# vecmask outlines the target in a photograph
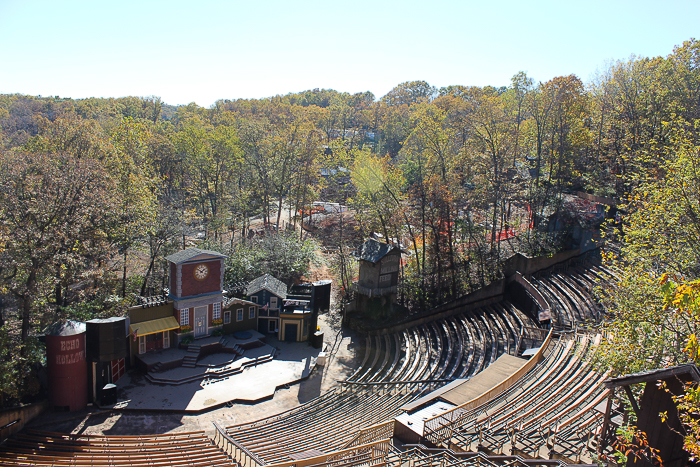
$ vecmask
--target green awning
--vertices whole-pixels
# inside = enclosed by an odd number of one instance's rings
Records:
[[[142,336],[171,330],[179,328],[180,326],[175,317],[169,316],[170,317],[130,324],[130,332],[138,336]]]

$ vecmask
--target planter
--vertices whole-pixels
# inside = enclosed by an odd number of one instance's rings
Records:
[[[183,339],[190,337],[190,338],[194,339],[194,331],[188,331],[190,332],[182,333],[176,333],[177,342],[178,346],[179,346]]]

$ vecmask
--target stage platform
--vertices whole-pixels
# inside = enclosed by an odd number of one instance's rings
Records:
[[[203,365],[192,368],[179,367],[156,374],[160,377],[176,380],[186,379],[192,376],[197,376],[196,380],[184,382],[180,384],[156,384],[148,381],[147,377],[132,372],[118,381],[118,402],[113,408],[119,410],[149,410],[197,413],[213,409],[231,402],[252,403],[272,397],[277,388],[293,384],[309,376],[314,369],[320,349],[315,349],[307,343],[289,343],[281,342],[274,338],[268,338],[268,343],[254,349],[246,350],[243,356],[230,363],[219,366],[206,366],[217,363],[217,358],[230,358],[229,354],[213,354],[202,359]],[[241,369],[220,377],[215,377],[215,373],[223,369],[232,370]],[[262,357],[274,355],[274,359],[263,361]]]

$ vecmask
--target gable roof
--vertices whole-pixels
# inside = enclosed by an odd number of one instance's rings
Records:
[[[219,258],[226,258],[226,256],[218,252],[210,250],[201,249],[193,247],[192,247],[182,250],[166,257],[165,259],[173,263],[178,264],[186,262],[191,260],[197,257],[202,255],[213,256]]]
[[[361,247],[359,252],[357,255],[358,259],[368,261],[376,264],[378,261],[389,253],[395,250],[400,250],[398,247],[384,243],[379,242],[373,239],[368,239]]]
[[[643,382],[658,381],[666,380],[673,377],[677,377],[685,380],[700,381],[700,370],[693,364],[684,364],[676,366],[641,372],[609,379],[604,382],[605,387],[609,389]]]
[[[287,295],[287,286],[279,280],[268,274],[265,274],[253,280],[249,283],[245,293],[248,296],[252,295],[264,289],[272,293],[282,299],[285,299]]]

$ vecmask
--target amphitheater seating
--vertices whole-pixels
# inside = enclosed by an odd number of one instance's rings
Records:
[[[82,466],[103,465],[126,466],[219,466],[234,465],[231,458],[214,445],[210,438],[204,435],[203,431],[144,436],[123,436],[77,435],[31,430],[6,441],[0,453],[0,465],[61,465]]]
[[[528,459],[515,455],[506,456],[500,455],[491,455],[481,452],[458,452],[448,449],[431,449],[421,445],[404,445],[401,451],[395,448],[391,449],[387,455],[385,466],[390,467],[403,467],[407,466],[418,467],[449,466],[459,467],[508,466],[516,467],[535,466],[560,466],[567,465],[563,461],[553,460]]]
[[[290,460],[290,455],[310,451],[328,453],[342,448],[361,428],[377,424],[391,419],[399,413],[399,407],[413,400],[420,395],[420,391],[410,389],[387,391],[348,388],[340,390],[334,390],[287,412],[251,423],[225,427],[227,434],[237,442],[267,464]]]
[[[604,310],[593,298],[592,291],[602,281],[615,280],[614,273],[594,262],[580,261],[546,270],[527,278],[550,304],[553,324],[565,330],[544,349],[544,359],[511,387],[480,406],[468,409],[458,408],[458,416],[442,422],[425,421],[426,438],[440,447],[454,446],[463,451],[479,449],[500,455],[488,455],[484,452],[456,452],[419,446],[400,452],[395,450],[381,460],[359,456],[334,465],[388,465],[392,466],[463,465],[560,465],[558,460],[542,460],[556,454],[578,462],[594,449],[594,439],[601,426],[601,412],[597,410],[608,394],[600,384],[604,377],[592,366],[602,335],[571,330],[599,322]],[[258,421],[221,428],[217,425],[217,433],[225,433],[229,442],[262,464],[281,463],[342,449],[363,429],[392,419],[401,413],[400,408],[425,394],[428,389],[427,381],[446,381],[473,377],[505,353],[519,355],[524,343],[542,339],[533,319],[511,302],[505,300],[475,309],[458,309],[454,314],[395,332],[374,334],[366,337],[361,364],[343,385],[293,409]],[[232,459],[201,432],[146,436],[94,436],[28,431],[9,440],[0,451],[0,465],[84,465],[186,466],[232,465]],[[521,453],[540,459],[523,459],[513,453]]]
[[[475,310],[466,310],[462,313],[390,334],[367,336],[361,366],[345,381],[349,383],[385,383],[401,381],[448,380],[473,376],[498,358],[503,353],[516,354],[520,334],[525,327],[534,327],[534,321],[508,301],[485,306]]]
[[[605,283],[616,280],[614,273],[599,265],[589,262],[584,261],[563,266],[559,265],[538,273],[528,279],[536,287],[550,305],[553,324],[564,329],[573,329],[580,324],[589,325],[597,323],[602,319],[603,308],[595,301],[593,294],[594,288],[601,283]]]
[[[461,449],[468,450],[479,446],[493,452],[503,453],[506,449],[517,450],[536,457],[548,457],[551,450],[566,456],[580,457],[582,452],[571,452],[573,447],[580,447],[576,439],[584,434],[582,426],[595,431],[602,415],[594,409],[607,395],[601,384],[605,376],[596,371],[591,362],[601,340],[602,335],[577,334],[559,340],[549,351],[546,360],[536,367],[515,386],[482,406],[474,409],[462,417],[449,440],[441,439],[442,443],[456,445]]]

